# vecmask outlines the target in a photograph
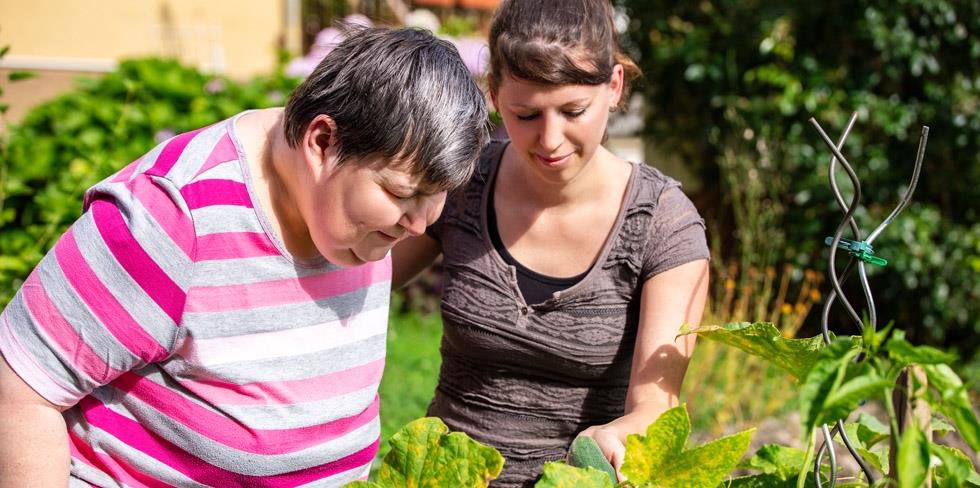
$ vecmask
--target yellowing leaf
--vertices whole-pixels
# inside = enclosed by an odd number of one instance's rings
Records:
[[[673,487],[677,486],[714,488],[734,469],[747,449],[754,429],[728,436],[688,450],[683,449],[691,430],[685,404],[665,412],[647,429],[646,436],[631,435],[627,438],[625,459],[621,470],[631,485],[649,487]]]
[[[605,472],[591,467],[580,468],[557,462],[548,462],[544,464],[543,476],[535,483],[535,488],[614,488],[613,482]]]
[[[744,323],[731,323],[721,326],[702,326],[692,330],[685,325],[681,330],[681,335],[694,333],[701,337],[730,345],[766,360],[790,374],[799,382],[806,377],[824,346],[820,336],[804,339],[788,339],[783,337],[778,329],[770,322]]]
[[[504,460],[497,450],[475,441],[462,432],[449,433],[448,427],[438,418],[428,417],[415,420],[402,428],[390,440],[391,449],[384,458],[376,483],[356,482],[346,486],[357,488],[472,488],[484,487],[501,473]]]

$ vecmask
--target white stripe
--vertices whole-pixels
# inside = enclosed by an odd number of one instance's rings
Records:
[[[195,339],[190,335],[177,353],[188,361],[206,367],[224,364],[274,358],[296,356],[343,347],[386,332],[387,326],[387,309],[382,307],[357,314],[352,317],[301,328],[267,332],[239,336],[208,339]]]

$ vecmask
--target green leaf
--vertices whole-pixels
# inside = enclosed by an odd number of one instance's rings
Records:
[[[823,409],[819,414],[815,425],[830,424],[844,418],[856,408],[857,408],[862,400],[872,398],[885,391],[892,386],[892,382],[882,377],[868,364],[856,364],[850,363],[847,374],[852,377],[832,391],[824,401]]]
[[[806,377],[824,346],[822,338],[816,337],[805,339],[785,339],[772,323],[765,322],[747,323],[728,323],[722,326],[702,326],[692,330],[685,325],[681,330],[680,335],[693,334],[733,346],[766,360],[790,374],[799,382]]]
[[[887,472],[888,466],[888,449],[887,447],[881,450],[871,450],[858,447],[854,447],[860,456],[864,459],[874,468],[880,472]]]
[[[914,346],[904,338],[904,331],[896,330],[890,340],[886,343],[885,348],[891,359],[903,365],[916,364],[924,365],[929,364],[939,364],[955,362],[958,358],[955,354],[950,353],[928,346]]]
[[[749,476],[736,477],[727,482],[722,483],[718,488],[796,488],[796,478],[784,479],[777,475],[773,474],[759,474]],[[808,483],[804,486],[810,487],[814,486],[811,473]]]
[[[951,447],[935,444],[930,444],[930,451],[940,459],[940,465],[936,468],[937,477],[941,479],[940,488],[951,487],[959,487],[964,485],[971,475],[978,476],[971,461],[964,453],[957,449]]]
[[[837,340],[823,350],[809,372],[800,389],[799,402],[803,437],[807,439],[816,427],[825,423],[827,418],[832,418],[840,409],[836,408],[824,414],[830,398],[847,399],[834,396],[846,376],[847,369],[852,360],[860,351],[851,341]]]
[[[557,462],[548,462],[544,464],[543,475],[535,484],[535,488],[614,488],[614,483],[605,472],[591,467],[580,468]]]
[[[926,373],[930,386],[939,392],[941,396],[940,411],[953,422],[961,436],[974,451],[980,451],[980,425],[974,411],[965,387],[959,377],[948,365],[939,364],[937,365],[924,365],[923,368]]]
[[[740,463],[738,468],[754,469],[766,474],[774,475],[781,480],[792,480],[795,487],[795,478],[802,468],[805,457],[805,450],[774,444],[768,444],[759,448],[753,457]]]
[[[937,417],[932,417],[930,424],[930,429],[935,435],[940,437],[945,435],[948,433],[956,430],[954,426],[942,419]]]
[[[693,449],[685,450],[684,446],[690,433],[690,422],[684,404],[664,412],[647,430],[646,436],[632,434],[627,437],[625,458],[621,470],[632,485],[648,487],[669,487],[678,486],[715,488],[727,474],[733,470],[747,449],[754,429],[742,432],[710,442]]]
[[[898,445],[897,463],[899,488],[918,488],[922,486],[928,474],[930,458],[929,444],[922,432],[913,426],[909,426],[902,435]]]
[[[13,71],[8,74],[8,81],[14,82],[28,79],[36,77],[36,73],[31,72],[27,71]]]
[[[869,449],[890,436],[890,428],[876,418],[872,416],[862,412],[857,418],[854,423],[849,423],[845,425],[845,431],[856,447],[861,447]]]
[[[391,449],[384,458],[377,479],[377,486],[383,488],[483,487],[500,474],[504,461],[497,450],[474,441],[462,432],[449,433],[449,429],[439,418],[425,417],[411,422],[394,434],[389,442]]]

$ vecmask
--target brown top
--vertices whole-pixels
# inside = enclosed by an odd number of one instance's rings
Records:
[[[429,234],[441,242],[446,273],[442,301],[444,328],[441,350],[443,360],[436,395],[429,407],[429,415],[441,417],[452,430],[461,431],[500,450],[506,461],[502,474],[493,487],[533,486],[545,461],[563,458],[573,437],[588,426],[606,423],[623,415],[640,309],[640,292],[645,279],[684,263],[709,257],[702,220],[678,183],[648,165],[634,164],[622,208],[595,264],[578,283],[539,304],[527,304],[519,292],[514,266],[507,265],[492,245],[487,228],[488,194],[506,144],[497,142],[488,147],[470,184],[449,197],[439,221],[429,228]]]

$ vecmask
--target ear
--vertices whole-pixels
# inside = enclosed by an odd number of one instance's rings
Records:
[[[310,169],[315,170],[332,165],[336,159],[337,149],[337,127],[335,121],[329,116],[325,114],[319,114],[312,119],[307,126],[302,139],[302,149],[304,158],[311,167]]]
[[[497,98],[497,87],[491,82],[488,90],[489,94],[494,110],[499,113],[500,112],[498,103]]]
[[[618,108],[622,96],[624,84],[624,67],[620,64],[616,64],[613,68],[609,83],[610,92],[609,103],[609,109],[612,110]]]

